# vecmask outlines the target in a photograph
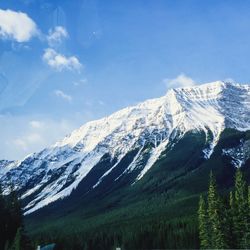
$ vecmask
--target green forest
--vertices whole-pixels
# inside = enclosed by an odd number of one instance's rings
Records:
[[[107,218],[101,226],[97,227],[91,224],[86,220],[81,222],[81,228],[87,228],[86,230],[70,229],[63,229],[64,233],[61,234],[52,230],[44,230],[48,232],[34,238],[31,233],[28,237],[25,231],[20,201],[13,187],[10,187],[11,191],[9,195],[4,196],[1,191],[0,198],[0,231],[1,235],[0,242],[0,249],[7,250],[24,250],[35,249],[38,244],[44,245],[52,243],[56,244],[55,249],[89,250],[114,249],[119,246],[122,249],[179,249],[183,248],[220,249],[247,249],[250,245],[250,187],[248,187],[242,172],[238,169],[235,175],[235,183],[233,188],[228,192],[218,192],[215,178],[211,171],[208,189],[206,193],[200,196],[199,205],[197,200],[196,205],[198,212],[196,215],[184,216],[172,220],[162,214],[152,214],[144,215],[136,220],[131,220],[123,221],[121,217],[121,227],[117,224],[107,223],[110,217]],[[171,212],[166,204],[165,206],[165,213]],[[137,207],[137,209],[142,209],[143,214],[143,207]],[[185,203],[181,209],[185,209]],[[160,206],[156,204],[153,206]]]
[[[205,249],[249,249],[250,245],[250,185],[248,188],[243,176],[242,172],[238,169],[235,176],[235,184],[234,189],[230,192],[229,197],[220,196],[217,191],[215,178],[211,172],[208,193],[206,199],[202,196],[200,196],[198,215],[199,221],[199,230],[200,248]]]
[[[9,195],[5,196],[2,194],[2,190],[0,186],[0,250],[21,250],[23,249],[28,250],[33,249],[24,229],[23,218],[21,206],[17,193],[14,190],[12,184],[10,187],[10,191]]]

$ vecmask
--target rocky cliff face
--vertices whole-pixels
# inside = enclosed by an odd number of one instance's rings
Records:
[[[221,132],[226,128],[231,128],[241,131],[250,130],[250,86],[221,82],[219,81],[194,87],[169,90],[163,97],[146,101],[135,106],[126,108],[100,120],[87,123],[54,145],[39,152],[30,155],[18,162],[0,161],[0,176],[3,186],[6,187],[10,178],[20,193],[23,199],[27,201],[25,208],[26,214],[31,213],[55,201],[70,195],[82,181],[88,182],[84,192],[91,192],[107,178],[111,183],[117,183],[125,175],[133,176],[130,184],[135,183],[144,176],[160,157],[163,151],[170,148],[188,132],[195,131],[204,133],[206,138],[202,150],[204,159],[209,159],[219,139]],[[240,166],[240,163],[249,158],[249,150],[245,150],[246,145],[238,148],[234,148],[223,151],[224,155],[231,155],[235,165]]]

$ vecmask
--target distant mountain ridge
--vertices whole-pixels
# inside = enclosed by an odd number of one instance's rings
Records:
[[[166,149],[170,150],[189,132],[205,133],[205,142],[201,149],[204,160],[210,158],[219,140],[221,133],[227,128],[243,131],[250,130],[250,86],[219,81],[192,87],[169,90],[166,95],[160,98],[148,100],[137,105],[123,109],[105,118],[87,123],[54,145],[39,152],[30,155],[20,161],[11,162],[7,161],[0,161],[0,179],[5,187],[10,178],[20,193],[25,205],[25,213],[29,214],[51,203],[69,196],[80,184],[85,183],[82,193],[91,193],[103,182],[125,185],[121,180],[129,176],[126,186],[136,183],[143,178],[162,156]],[[224,150],[224,154],[231,157],[234,165],[238,167],[245,163],[250,157],[248,142],[243,142],[238,152],[235,148]],[[244,147],[248,149],[238,153]]]

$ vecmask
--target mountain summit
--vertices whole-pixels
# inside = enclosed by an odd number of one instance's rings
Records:
[[[14,162],[0,161],[0,178],[5,188],[10,178],[21,195],[25,205],[25,213],[29,214],[51,203],[71,195],[78,189],[82,196],[94,192],[101,186],[111,189],[115,186],[132,185],[140,181],[168,151],[174,150],[176,144],[180,141],[189,133],[198,133],[203,135],[204,139],[200,149],[203,160],[207,160],[211,157],[223,131],[227,128],[243,131],[250,130],[250,86],[218,81],[193,87],[173,89],[169,90],[164,97],[148,100],[137,105],[123,109],[105,118],[87,123],[54,145],[39,152],[29,155],[23,160]],[[235,155],[231,151],[223,150],[224,154],[230,154],[235,166],[239,167],[246,161],[247,157],[244,153]]]

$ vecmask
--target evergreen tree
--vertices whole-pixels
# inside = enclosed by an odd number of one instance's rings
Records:
[[[234,248],[233,249],[237,247],[237,245],[235,241],[236,236],[235,228],[234,226],[236,218],[235,215],[235,204],[234,193],[235,192],[231,191],[229,197],[229,207],[228,218],[229,232],[228,239],[230,248]]]
[[[222,208],[222,204],[217,193],[216,187],[216,183],[212,173],[211,171],[210,176],[210,180],[208,194],[208,216],[209,220],[208,222],[211,239],[211,245],[210,247],[214,249],[223,249],[227,247],[226,244],[225,233],[223,230],[223,221]]]
[[[246,183],[245,183],[242,172],[238,168],[236,172],[235,183],[235,218],[234,225],[237,247],[242,249],[247,248],[248,228],[247,222],[248,220],[248,211],[247,192]]]
[[[6,197],[6,201],[7,215],[8,213],[6,220],[6,230],[8,238],[7,238],[10,243],[11,243],[14,241],[18,228],[21,228],[22,226],[22,212],[21,207],[16,191],[15,192],[14,187],[11,183],[10,188],[10,194]]]
[[[234,190],[230,192],[229,198],[229,202],[223,202],[217,193],[216,188],[216,182],[211,172],[210,177],[208,196],[207,223],[207,234],[203,233],[205,232],[204,222],[207,220],[205,218],[206,210],[204,198],[200,197],[199,210],[199,226],[200,244],[202,248],[212,248],[220,249],[228,247],[232,249],[249,249],[250,245],[250,186],[247,190],[246,182],[244,180],[242,172],[238,169],[235,176],[235,186]],[[207,246],[205,242],[210,242],[212,243]],[[205,235],[208,235],[208,241],[206,239]]]
[[[4,246],[4,250],[9,250],[10,247],[8,246],[10,245],[9,242],[10,241],[6,241]]]
[[[250,246],[250,186],[248,186],[247,195],[247,218],[246,227],[245,242],[245,248],[248,248],[249,250]]]
[[[16,236],[15,236],[12,246],[8,249],[11,250],[21,250],[21,228],[19,228],[16,233]]]
[[[231,216],[234,216],[235,212],[235,204],[234,195],[233,191],[230,191],[229,198],[230,213]]]
[[[2,190],[0,185],[0,249],[10,250],[15,249],[20,249],[25,250],[32,249],[30,246],[30,241],[24,233],[24,228],[22,220],[22,212],[21,205],[19,201],[18,196],[12,185],[10,189],[10,194],[5,196],[2,194]]]
[[[210,244],[211,245],[209,241],[210,240],[208,228],[208,220],[207,216],[206,205],[203,196],[201,195],[200,197],[198,213],[199,225],[199,229],[200,247],[202,249],[206,249],[210,248]]]
[[[250,186],[248,186],[248,206],[250,210]]]
[[[3,249],[5,244],[6,236],[7,236],[6,233],[6,207],[4,197],[2,193],[2,188],[0,185],[0,237],[1,235],[0,240],[0,249]]]

